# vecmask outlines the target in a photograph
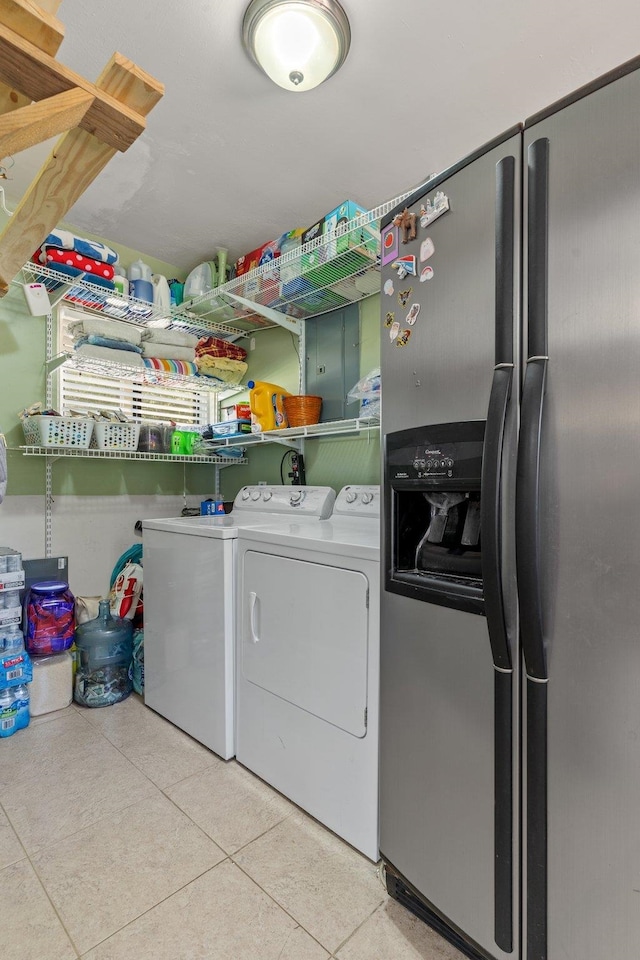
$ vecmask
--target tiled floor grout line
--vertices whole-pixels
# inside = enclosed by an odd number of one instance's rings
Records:
[[[233,864],[263,893],[301,929],[322,948],[325,952],[330,953],[329,949],[317,939],[317,937],[308,930],[297,918],[292,915],[286,907],[282,904],[271,894],[266,890],[239,864],[231,856],[230,859]]]
[[[80,960],[90,952],[120,933],[132,924],[137,922],[159,906],[169,900],[187,887],[226,862],[230,862],[230,858],[226,855],[222,860],[203,871],[195,877],[185,883],[180,887],[145,910],[136,917],[128,921],[119,928],[97,943],[93,945],[84,953],[79,955]]]
[[[2,804],[0,805],[25,855],[21,860],[14,862],[19,863],[26,859],[30,866],[37,880],[61,925],[78,959],[80,954],[75,942],[58,911],[57,907],[51,898],[45,884],[40,875],[32,859],[32,855],[28,852],[12,822],[8,813]],[[11,866],[14,864],[10,864],[6,866]]]
[[[364,918],[362,922],[341,942],[338,947],[334,949],[333,954],[337,957],[338,952],[348,943],[368,920],[372,917],[385,901],[384,896],[379,903],[375,907],[368,916]]]

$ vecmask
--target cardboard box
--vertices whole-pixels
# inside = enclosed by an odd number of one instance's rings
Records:
[[[0,592],[8,590],[18,589],[19,590],[24,588],[25,584],[25,573],[24,568],[18,571],[6,572],[0,573]]]
[[[241,295],[249,299],[258,300],[265,304],[271,303],[279,297],[279,271],[276,263],[273,270],[267,268],[260,276],[249,279],[243,286]],[[236,277],[241,277],[259,267],[264,267],[280,257],[280,251],[279,240],[271,240],[252,251],[240,257],[235,263]]]
[[[200,509],[200,514],[204,516],[209,515],[220,515],[225,513],[224,504],[223,500],[207,500],[201,502]]]
[[[303,244],[321,236],[329,239],[301,255],[301,278],[313,287],[324,287],[337,282],[374,263],[378,256],[380,237],[378,229],[369,223],[356,231],[345,232],[346,224],[369,211],[352,201],[347,200],[331,211],[321,220],[306,230],[302,237]]]
[[[18,605],[4,608],[0,608],[0,627],[15,623],[20,624],[22,620],[22,607]]]

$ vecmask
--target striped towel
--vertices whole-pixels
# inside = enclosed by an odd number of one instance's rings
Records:
[[[195,363],[190,361],[166,358],[144,357],[144,364],[147,368],[188,376],[196,376],[198,371]]]

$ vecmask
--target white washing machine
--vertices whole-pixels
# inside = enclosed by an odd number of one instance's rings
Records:
[[[377,486],[347,486],[338,495],[331,518],[315,524],[297,520],[238,531],[237,717],[237,759],[375,862],[378,858],[378,768],[380,492]]]
[[[144,577],[144,607],[145,703],[226,760],[235,755],[234,689],[235,670],[236,544],[239,530],[268,521],[274,529],[295,517],[303,517],[312,525],[331,514],[336,492],[329,487],[245,486],[236,496],[232,513],[222,516],[178,517],[143,521]]]

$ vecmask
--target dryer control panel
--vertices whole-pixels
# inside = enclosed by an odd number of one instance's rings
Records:
[[[336,495],[332,488],[320,486],[262,485],[248,485],[240,489],[234,501],[233,513],[246,513],[266,515],[300,515],[325,519],[331,515]]]
[[[357,517],[367,517],[380,518],[380,487],[376,485],[347,485],[341,489],[336,499],[333,511],[334,516],[339,515]]]

